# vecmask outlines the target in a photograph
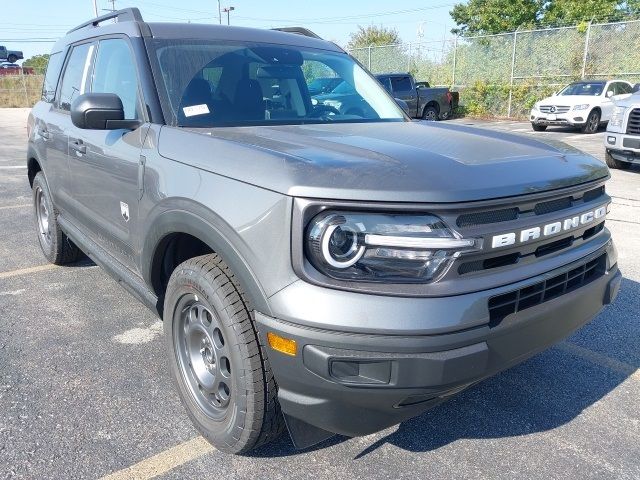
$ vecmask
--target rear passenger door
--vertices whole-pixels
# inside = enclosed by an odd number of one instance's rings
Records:
[[[140,119],[143,125],[132,131],[123,129],[115,130],[86,130],[75,128],[69,139],[69,164],[73,182],[73,193],[78,205],[77,221],[91,236],[93,240],[104,248],[131,270],[136,270],[135,254],[135,241],[138,223],[138,204],[141,194],[139,184],[143,167],[141,151],[148,129],[145,119],[136,65],[132,48],[127,37],[105,38],[97,43],[89,90],[100,93],[113,93],[119,96],[124,106],[125,119]]]
[[[392,90],[392,95],[396,98],[402,99],[407,103],[409,110],[411,116],[418,116],[418,97],[414,85],[409,76],[392,76],[390,79]]]

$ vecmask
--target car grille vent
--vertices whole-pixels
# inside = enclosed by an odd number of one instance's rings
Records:
[[[566,209],[571,207],[573,203],[572,197],[567,197],[559,199],[545,202],[538,203],[534,208],[534,213],[537,215],[541,215],[561,210]]]
[[[489,298],[488,304],[490,315],[490,327],[495,327],[508,315],[524,310],[548,301],[575,290],[595,280],[604,274],[606,266],[606,253],[599,257],[552,278],[518,290]]]
[[[628,119],[627,130],[627,134],[633,134],[640,135],[640,109],[636,108],[631,111]]]
[[[606,187],[602,186],[597,188],[586,192],[583,196],[583,201],[586,203],[596,199],[605,194],[605,188]]]
[[[518,216],[518,208],[510,208],[506,209],[497,210],[459,215],[456,222],[459,227],[467,227],[485,224],[496,223],[515,220]]]
[[[555,111],[551,112],[552,106],[550,105],[542,105],[544,106],[540,106],[540,111],[543,113],[552,113],[561,114],[566,113],[570,110],[570,106],[555,106]]]

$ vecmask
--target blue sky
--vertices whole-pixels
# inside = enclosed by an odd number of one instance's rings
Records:
[[[266,28],[281,26],[300,25],[311,29],[323,37],[345,46],[351,32],[359,25],[373,24],[396,28],[404,41],[416,41],[419,28],[424,41],[441,41],[453,26],[449,13],[456,0],[404,0],[397,2],[377,0],[315,0],[311,1],[277,0],[221,0],[222,7],[234,5],[235,11],[231,12],[231,25]],[[39,53],[48,53],[55,38],[62,36],[68,29],[93,17],[93,0],[21,0],[23,1],[3,1],[3,25],[0,29],[0,43],[10,49],[22,50],[26,58]],[[139,7],[146,21],[163,21],[217,23],[217,0],[115,0],[116,9],[131,6]],[[107,0],[97,0],[99,10],[111,8],[111,2]]]

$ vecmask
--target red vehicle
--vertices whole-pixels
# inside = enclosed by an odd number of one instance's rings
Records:
[[[31,75],[35,74],[33,67],[23,67],[14,63],[4,62],[0,64],[0,76],[11,75],[21,75],[19,74],[27,75]]]

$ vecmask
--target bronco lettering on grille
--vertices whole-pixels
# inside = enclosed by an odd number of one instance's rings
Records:
[[[563,232],[573,230],[583,225],[585,225],[605,216],[607,212],[607,206],[605,205],[596,209],[585,212],[581,214],[551,223],[545,225],[524,229],[518,232],[511,232],[493,236],[491,245],[493,249],[516,244],[516,240],[522,243],[554,235]]]

